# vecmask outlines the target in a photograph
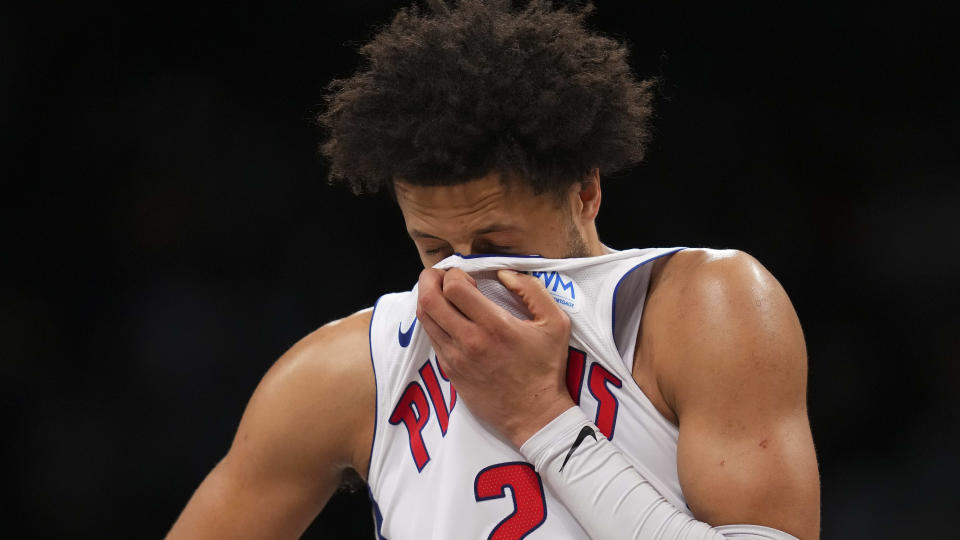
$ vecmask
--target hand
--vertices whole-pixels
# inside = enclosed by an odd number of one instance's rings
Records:
[[[417,314],[434,347],[440,366],[474,415],[484,421],[518,447],[541,428],[574,404],[565,388],[565,374],[570,332],[570,320],[537,279],[509,270],[498,271],[498,277],[505,287],[520,297],[533,317],[528,321],[518,319],[484,296],[469,275],[458,269],[447,270],[425,269],[420,276]]]

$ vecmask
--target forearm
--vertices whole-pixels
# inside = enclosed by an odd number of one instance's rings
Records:
[[[677,508],[663,497],[625,457],[618,448],[606,439],[579,408],[572,407],[532,437],[519,449],[525,458],[533,464],[545,483],[594,539],[628,538],[637,539],[717,540],[734,538],[745,540],[796,540],[793,536],[771,528],[749,525],[734,525],[715,527],[694,518]],[[570,450],[585,425],[594,433],[584,438],[571,455]]]

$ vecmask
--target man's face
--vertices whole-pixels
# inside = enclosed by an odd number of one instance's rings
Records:
[[[575,185],[562,200],[549,193],[537,195],[528,187],[518,182],[504,183],[496,172],[479,179],[453,186],[416,186],[397,180],[395,184],[397,200],[404,217],[408,233],[416,245],[424,266],[429,267],[455,252],[465,255],[483,253],[527,255],[536,254],[549,258],[582,257],[591,255],[581,222],[582,218],[574,206],[577,190]]]

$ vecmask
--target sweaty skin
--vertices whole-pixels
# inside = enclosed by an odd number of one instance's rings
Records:
[[[369,464],[369,453],[372,440],[375,404],[375,385],[368,347],[368,329],[372,311],[368,309],[326,325],[300,340],[274,364],[257,387],[248,405],[229,451],[199,486],[166,538],[173,539],[272,539],[299,538],[336,490],[346,469],[352,468],[365,477]]]
[[[635,355],[634,378],[666,418],[679,425],[678,468],[680,482],[689,506],[698,519],[716,525],[743,523],[768,525],[803,539],[819,537],[819,477],[806,406],[807,361],[804,339],[796,312],[782,287],[761,264],[748,255],[737,251],[689,250],[678,254],[655,267]]]
[[[662,414],[679,427],[678,468],[683,492],[696,518],[716,526],[741,523],[769,526],[805,539],[819,537],[819,477],[806,408],[806,354],[802,332],[792,305],[778,282],[754,258],[737,251],[686,250],[656,263],[635,354],[634,378]],[[481,296],[464,273],[454,269],[446,272],[426,268],[420,277],[418,313],[446,372],[471,411],[518,446],[572,404],[564,386],[565,348],[552,347],[540,336],[563,336],[564,346],[569,340],[569,321],[535,279],[520,274],[500,272],[502,283],[523,298],[534,317],[532,321],[517,320]],[[569,194],[569,213],[554,219],[571,219],[594,256],[603,253],[593,222],[600,204],[599,180],[594,176],[589,183],[575,185]],[[397,198],[408,224],[428,222],[428,201],[437,196],[436,188],[407,188]],[[456,205],[461,220],[483,222],[483,215],[495,214],[496,204]],[[490,177],[463,191],[487,189],[496,194],[497,177]],[[526,203],[521,188],[512,185],[511,205]],[[424,256],[425,267],[436,262]]]
[[[753,257],[737,251],[687,250],[655,262],[635,353],[634,378],[663,416],[679,426],[678,465],[681,487],[695,517],[712,525],[747,523],[777,528],[805,540],[819,537],[819,475],[806,410],[806,354],[802,332],[793,307],[779,283]],[[443,272],[429,267],[452,253],[535,253],[551,258],[604,254],[594,223],[602,198],[596,170],[561,198],[540,194],[493,174],[458,186],[422,187],[395,181],[398,204],[426,269],[421,273],[418,313],[444,368],[471,411],[518,446],[572,403],[563,382],[570,321],[534,278],[510,272],[500,272],[501,281],[522,298],[535,317],[530,321],[517,320],[480,295],[469,276],[458,270]],[[297,538],[324,506],[348,467],[366,477],[374,420],[374,383],[367,340],[369,309],[323,327],[294,345],[269,371],[251,398],[230,451],[198,488],[168,538]]]

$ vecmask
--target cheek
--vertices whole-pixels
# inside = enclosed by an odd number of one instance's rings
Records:
[[[534,253],[549,258],[560,258],[564,256],[569,234],[561,224],[557,223],[551,223],[549,224],[544,224],[532,229],[525,239],[526,251],[530,253]]]
[[[532,229],[531,240],[535,241],[541,255],[551,258],[558,258],[587,256],[584,242],[580,231],[569,214],[563,210],[555,210],[549,213],[549,219],[544,219],[537,227]]]

